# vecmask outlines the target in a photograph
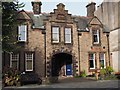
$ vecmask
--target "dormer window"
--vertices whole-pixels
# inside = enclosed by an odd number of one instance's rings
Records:
[[[26,42],[26,37],[27,39],[26,35],[27,37],[27,25],[22,25],[18,26],[18,41],[25,42]]]
[[[93,30],[93,44],[99,44],[99,30]]]

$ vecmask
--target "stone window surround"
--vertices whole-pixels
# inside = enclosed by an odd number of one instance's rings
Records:
[[[57,44],[62,43],[61,40],[60,36],[61,38],[61,31],[60,33],[61,26],[59,25],[51,25],[51,44]],[[70,46],[73,42],[73,30],[72,26],[70,26],[66,25],[68,26],[63,26],[64,30],[64,45],[69,45],[70,44]],[[58,43],[54,43],[52,40],[52,27],[59,27],[59,42]],[[71,43],[66,43],[65,42],[65,28],[71,28]]]
[[[72,33],[73,35],[72,29],[73,31],[72,26],[65,26],[64,29],[64,44],[72,44],[73,42],[73,38]],[[71,42],[70,43],[66,43],[65,40],[65,28],[71,28]]]
[[[60,27],[58,26],[53,25],[55,26],[51,26],[51,43],[52,43],[56,44],[60,42]],[[59,37],[58,35],[59,38],[58,41],[54,42],[53,39],[53,33],[52,28],[54,27],[58,27],[59,32],[58,30]]]
[[[98,27],[92,27],[91,32],[92,30],[92,42],[93,46],[100,46],[101,44],[101,33],[100,35],[101,29]],[[97,30],[98,32],[99,37],[98,40],[100,42],[96,43],[94,42],[93,37],[94,30]]]
[[[94,53],[90,53],[87,55],[89,55],[88,59],[89,57],[88,61],[89,59],[89,69],[91,70],[95,69],[96,65],[95,62],[96,64],[96,54]],[[93,63],[94,67],[92,68],[90,68],[90,54],[93,54]]]

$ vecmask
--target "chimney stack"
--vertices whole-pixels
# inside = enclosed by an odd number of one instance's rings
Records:
[[[89,3],[86,7],[87,9],[87,16],[89,17],[93,17],[94,16],[95,8],[96,3],[94,2]]]
[[[42,5],[41,1],[37,0],[35,0],[31,2],[33,7],[33,11],[35,15],[36,13],[38,16],[41,12],[41,5]]]

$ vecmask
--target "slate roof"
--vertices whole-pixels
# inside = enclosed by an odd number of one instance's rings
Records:
[[[45,14],[35,15],[33,13],[29,13],[28,11],[28,14],[32,20],[33,22],[33,28],[43,28],[44,29],[43,25],[44,26],[43,20],[46,19],[47,19],[48,14],[43,13]]]
[[[48,19],[48,16],[51,14],[47,13],[43,13],[38,15],[34,15],[34,13],[33,12],[29,12],[25,11],[27,15],[24,15],[22,16],[26,16],[28,19],[27,14],[28,15],[32,21],[33,25],[32,28],[37,28],[44,29],[44,25],[43,20]],[[72,16],[72,17],[74,21],[75,23],[76,21],[78,31],[81,32],[88,32],[89,30],[88,31],[88,26],[89,22],[94,18],[89,17],[79,16]],[[106,28],[104,24],[103,26],[103,32],[109,32],[109,30],[107,28],[107,26]]]
[[[88,31],[88,24],[91,19],[91,18],[80,16],[73,16],[74,20],[75,21],[77,25],[78,31],[83,32]]]

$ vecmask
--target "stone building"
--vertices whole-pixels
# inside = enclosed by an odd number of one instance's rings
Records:
[[[107,31],[108,30],[110,33],[110,37],[109,35],[110,39],[109,37],[110,46],[109,44],[110,48],[111,60],[113,64],[111,64],[111,65],[115,71],[115,72],[119,72],[120,70],[120,63],[119,59],[120,59],[119,57],[120,53],[120,35],[119,37],[120,31],[120,0],[116,0],[111,2],[108,0],[104,0],[102,4],[98,6],[97,11],[96,9],[95,14],[100,20],[104,25]]]
[[[41,13],[41,7],[42,3],[39,1],[33,1],[32,4],[33,8],[33,12],[28,12],[23,10],[19,11],[17,15],[18,19],[19,25],[16,31],[17,31],[19,35],[17,39],[19,41],[18,43],[21,47],[20,51],[9,53],[11,54],[4,54],[3,62],[3,66],[8,65],[11,67],[15,67],[22,72],[29,73],[36,73],[41,77],[53,77],[60,76],[58,77],[67,76],[75,76],[80,75],[82,71],[85,71],[87,75],[89,75],[93,74],[97,71],[99,71],[101,67],[104,68],[110,65],[109,50],[109,33],[104,27],[104,26],[99,19],[95,16],[94,15],[95,7],[95,3],[93,2],[90,3],[86,6],[87,10],[87,16],[72,16],[74,15],[68,13],[68,10],[65,10],[65,6],[62,2],[57,5],[57,9],[54,9],[53,12],[47,13]]]

